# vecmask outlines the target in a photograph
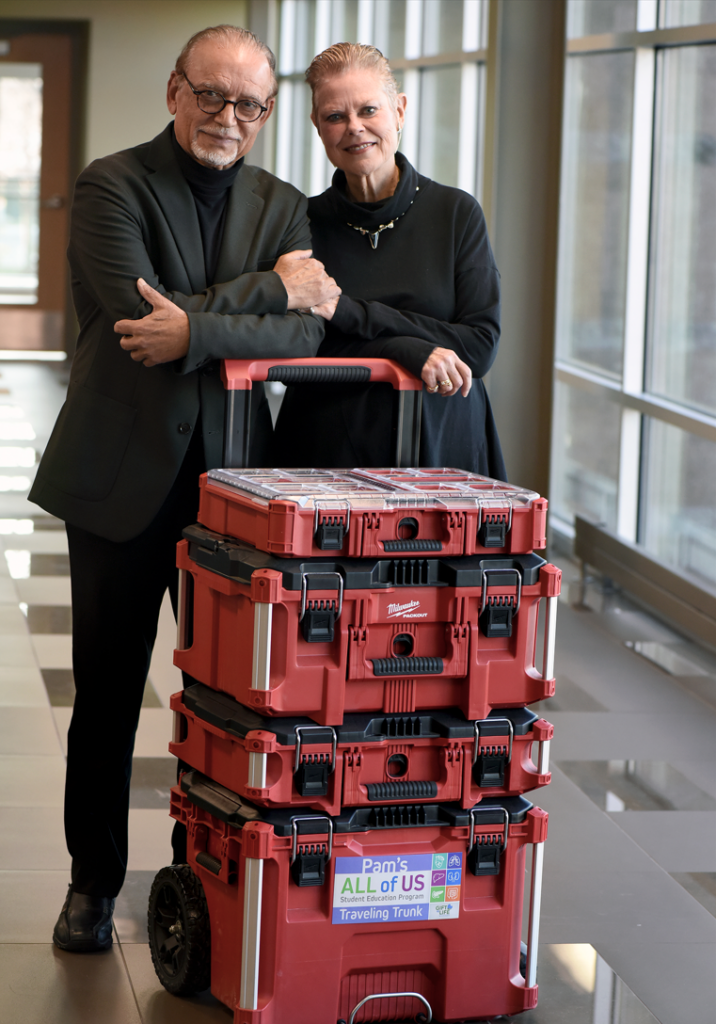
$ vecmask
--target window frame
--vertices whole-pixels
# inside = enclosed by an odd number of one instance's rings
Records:
[[[649,255],[654,165],[657,52],[667,48],[716,43],[716,22],[665,29],[659,27],[658,0],[637,0],[637,26],[635,31],[567,38],[565,60],[576,56],[630,50],[635,54],[626,280],[626,300],[622,378],[620,382],[596,370],[587,369],[564,358],[555,358],[555,381],[606,398],[615,404],[621,423],[617,484],[617,535],[629,543],[638,543],[640,538],[640,505],[644,492],[644,470],[648,456],[644,416],[663,422],[716,443],[716,417],[695,410],[682,403],[664,398],[647,391],[645,382],[650,263]],[[558,519],[555,525],[565,533],[573,531],[569,523]]]

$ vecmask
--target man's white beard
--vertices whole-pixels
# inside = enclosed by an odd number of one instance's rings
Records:
[[[239,144],[237,140],[233,154],[228,153],[224,150],[212,150],[204,148],[199,144],[198,137],[192,140],[191,147],[191,152],[195,158],[204,163],[216,168],[221,168],[232,164],[236,161]]]

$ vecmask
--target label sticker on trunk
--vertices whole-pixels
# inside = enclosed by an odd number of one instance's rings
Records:
[[[384,857],[338,857],[335,862],[332,923],[337,924],[414,922],[420,920],[447,920],[459,917],[463,859],[461,851],[449,853]]]

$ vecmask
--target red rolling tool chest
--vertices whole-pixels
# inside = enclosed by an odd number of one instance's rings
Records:
[[[466,471],[452,469],[408,468],[353,470],[216,469],[201,477],[199,522],[214,532],[235,537],[266,551],[285,557],[319,557],[329,550],[351,557],[383,557],[403,553],[455,556],[482,553],[524,554],[545,547],[547,502],[536,493]]]
[[[151,956],[162,984],[177,995],[210,989],[233,1013],[234,1024],[339,1024],[408,1019],[445,1024],[519,1013],[537,1003],[537,954],[546,814],[522,795],[550,782],[549,751],[553,727],[525,706],[552,695],[556,612],[562,572],[533,552],[545,546],[547,502],[534,492],[459,470],[417,468],[423,384],[396,364],[382,360],[260,360],[224,363],[227,400],[224,440],[225,468],[201,476],[199,524],[187,528],[178,547],[179,604],[176,664],[198,682],[171,698],[175,727],[170,749],[185,770],[171,794],[171,815],[187,829],[187,864],[162,868],[153,884],[148,914]],[[386,381],[394,387],[393,469],[245,469],[253,381],[263,381]],[[531,846],[527,946],[521,943],[527,848]]]
[[[222,693],[198,683],[172,696],[171,705],[175,715],[174,741],[168,747],[183,762],[259,807],[305,807],[336,816],[343,807],[412,802],[427,803],[458,802],[462,808],[471,808],[482,799],[520,794],[549,784],[549,749],[554,727],[526,708],[494,710],[485,720],[471,722],[452,712],[432,711],[412,715],[348,714],[340,727],[320,726],[308,718],[271,718],[259,715]]]
[[[214,995],[234,1011],[234,1024],[313,1024],[409,1018],[419,1011],[445,1023],[515,1013],[536,1005],[537,989],[534,978],[541,882],[541,853],[547,830],[547,814],[520,796],[486,801],[469,810],[454,804],[383,806],[350,809],[333,816],[260,809],[196,772],[189,772],[171,792],[171,815],[188,826],[189,863],[204,888],[212,932],[211,983]],[[530,927],[525,976],[519,971],[526,847],[534,845],[528,915]]]
[[[457,708],[470,720],[486,718],[494,708],[523,706],[554,694],[553,651],[557,597],[560,591],[561,571],[535,554],[421,559],[279,559],[198,527],[187,528],[177,551],[180,574],[180,637],[174,663],[199,681],[234,696],[240,703],[268,715],[306,715],[322,725],[340,725],[347,712],[411,713],[421,709]],[[542,667],[535,666],[539,604],[547,599]]]

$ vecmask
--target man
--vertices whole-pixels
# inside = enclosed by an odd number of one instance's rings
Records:
[[[112,942],[112,910],[126,871],[129,784],[134,737],[163,595],[168,587],[176,609],[175,547],[183,527],[197,519],[199,473],[221,464],[224,398],[217,360],[226,357],[293,357],[314,355],[323,337],[322,321],[306,311],[340,292],[318,262],[311,259],[305,197],[263,170],[246,166],[244,159],[273,109],[276,90],[273,55],[255,36],[241,29],[221,26],[196,34],[183,49],[168,83],[167,104],[175,119],[154,141],[94,162],[78,178],[73,208],[69,256],[80,333],[67,397],[40,466],[30,499],[67,522],[72,583],[75,702],[69,735],[64,825],[72,863],[72,882],[52,939],[60,948],[76,952],[108,949]],[[252,463],[264,465],[270,421],[265,397],[254,412]]]

